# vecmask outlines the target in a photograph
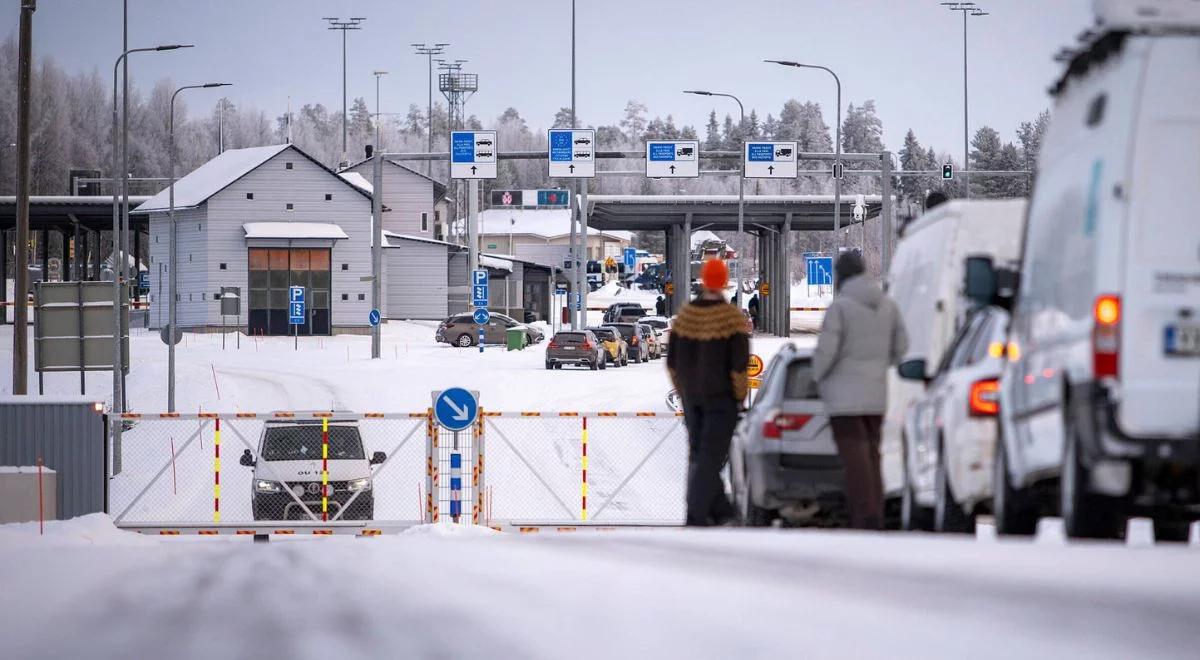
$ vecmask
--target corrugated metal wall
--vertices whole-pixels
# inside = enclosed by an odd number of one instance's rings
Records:
[[[389,242],[390,246],[384,250],[387,273],[386,316],[390,319],[413,319],[442,320],[448,316],[448,266],[447,245],[390,237]]]
[[[106,430],[103,414],[94,409],[97,400],[77,398],[47,400],[24,397],[8,397],[0,400],[0,465],[34,466],[40,456],[44,465],[57,471],[57,494],[58,517],[64,519],[105,510],[106,462]]]

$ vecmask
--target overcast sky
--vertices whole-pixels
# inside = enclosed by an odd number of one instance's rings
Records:
[[[646,103],[650,116],[673,114],[678,124],[694,124],[702,135],[708,109],[737,114],[733,101],[681,95],[681,89],[704,88],[737,94],[764,119],[790,97],[820,101],[832,127],[835,101],[833,80],[823,72],[781,68],[760,62],[767,57],[828,65],[842,77],[844,105],[875,98],[884,125],[886,146],[896,151],[910,126],[924,144],[959,154],[962,140],[962,19],[933,0],[578,0],[577,109],[581,121],[594,125],[618,122],[630,97]],[[381,88],[383,112],[398,112],[427,99],[427,60],[411,53],[410,42],[450,42],[449,56],[470,60],[465,70],[480,74],[480,90],[466,106],[487,124],[508,106],[516,106],[533,129],[548,127],[556,110],[570,104],[570,0],[129,0],[130,47],[176,42],[197,44],[193,50],[131,55],[131,73],[143,88],[166,76],[180,85],[218,80],[236,83],[227,91],[233,102],[281,115],[287,103],[321,102],[336,109],[341,103],[341,33],[327,31],[321,16],[367,16],[362,31],[349,32],[349,96],[364,96],[374,110],[374,69],[390,71]],[[1016,126],[1050,105],[1045,90],[1061,70],[1051,56],[1092,22],[1089,0],[978,0],[991,15],[969,20],[971,126],[992,125],[1009,141]],[[121,44],[121,0],[41,0],[35,19],[35,52],[53,56],[68,72],[95,69],[109,77]],[[15,33],[18,2],[5,2],[1,14]],[[200,92],[193,92],[192,107],[207,106]]]

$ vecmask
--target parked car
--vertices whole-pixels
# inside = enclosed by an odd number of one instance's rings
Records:
[[[586,328],[594,334],[604,347],[607,352],[607,361],[617,367],[626,366],[628,362],[628,346],[619,332],[615,328],[604,326]]]
[[[441,322],[435,332],[435,341],[445,343],[460,347],[470,347],[478,344],[479,336],[479,327],[469,312],[452,316]],[[526,335],[528,345],[540,343],[544,338],[543,332],[534,327],[519,323],[515,319],[503,314],[491,312],[489,322],[484,328],[484,344],[506,344],[506,331],[510,328],[521,328]]]
[[[916,359],[901,363],[899,376],[924,383],[925,392],[914,400],[905,417],[904,440],[916,460],[904,466],[906,489],[902,496],[901,525],[903,529],[933,529],[940,532],[973,532],[976,510],[990,508],[992,493],[992,461],[996,438],[996,415],[999,409],[998,380],[1004,366],[1004,347],[1009,317],[1008,312],[997,306],[987,306],[975,312],[955,337],[931,379],[926,379],[927,367],[924,360]]]
[[[645,336],[649,349],[649,357],[652,361],[662,358],[662,345],[660,336],[652,326],[642,323],[638,323],[639,327],[645,331]]]
[[[886,280],[887,292],[898,304],[910,341],[907,358],[923,358],[927,369],[926,378],[931,378],[967,313],[960,295],[967,255],[991,257],[995,263],[1006,263],[1019,258],[1020,237],[1026,205],[1024,200],[956,200],[939,205],[908,225],[898,243]],[[903,444],[904,415],[914,399],[922,394],[922,383],[902,379],[890,369],[887,386],[887,402],[881,438],[881,470],[886,496],[894,503],[903,503],[904,465],[918,462],[912,448]]]
[[[634,362],[647,362],[651,359],[650,354],[650,346],[648,336],[649,328],[636,323],[611,323],[610,326],[619,331],[628,345],[630,360]]]
[[[812,373],[812,350],[789,343],[784,345],[766,367],[756,398],[735,429],[730,455],[730,478],[734,502],[747,526],[767,526],[780,515],[795,522],[844,523],[847,517],[842,466]]]
[[[659,340],[661,355],[666,355],[667,353],[671,328],[671,320],[666,317],[658,316],[649,316],[641,318],[639,322],[649,326],[654,329]]]
[[[647,315],[646,311],[640,304],[634,303],[614,303],[608,307],[603,316],[603,322],[607,324],[614,323],[624,323],[635,322]]]
[[[320,519],[322,511],[322,472],[320,468],[323,453],[322,420],[317,418],[304,419],[298,418],[283,420],[267,419],[260,434],[256,455],[248,448],[241,454],[240,465],[253,468],[250,492],[254,520],[301,520]],[[356,419],[338,418],[336,412],[328,423],[328,489],[325,493],[330,518],[345,520],[368,520],[374,518],[374,496],[372,466],[386,461],[386,453],[377,451],[367,458]]]
[[[1167,11],[1139,11],[1140,3],[1098,3],[1099,22],[1072,56],[1054,91],[1055,104],[1043,141],[1024,239],[1020,289],[1011,324],[1008,362],[1000,381],[1000,417],[1003,442],[998,445],[994,507],[999,533],[1032,533],[1039,513],[1058,512],[1070,537],[1113,537],[1122,534],[1127,515],[1151,517],[1160,540],[1185,539],[1188,522],[1200,516],[1200,224],[1179,212],[1179,190],[1196,190],[1200,169],[1200,67],[1186,65],[1200,49],[1200,6],[1184,2]]]
[[[595,334],[590,331],[561,331],[555,334],[547,346],[545,362],[546,369],[561,369],[563,365],[569,364],[587,367],[592,370],[605,369],[608,361],[606,351]]]

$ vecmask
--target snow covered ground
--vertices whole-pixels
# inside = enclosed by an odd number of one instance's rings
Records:
[[[1003,542],[934,536],[788,530],[675,530],[578,533],[501,534],[478,528],[419,527],[399,536],[303,538],[253,545],[248,538],[152,538],[116,531],[102,515],[49,525],[46,537],[38,537],[36,524],[0,526],[0,558],[8,607],[0,620],[0,644],[5,658],[360,658],[1072,658],[1194,658],[1200,639],[1200,564],[1194,547]]]

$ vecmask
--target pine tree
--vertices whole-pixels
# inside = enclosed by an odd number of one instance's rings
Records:
[[[911,128],[905,134],[904,144],[899,153],[900,169],[906,172],[911,172],[925,169],[926,161],[926,153],[921,146]],[[919,198],[924,187],[920,177],[912,176],[901,177],[901,182],[899,188],[903,197],[909,200],[914,200]]]
[[[971,141],[970,162],[970,170],[985,170],[1000,169],[1001,151],[1003,147],[998,132],[987,126],[982,126],[976,132],[974,137]],[[970,182],[972,196],[998,197],[1003,195],[1003,181],[1000,177],[972,176]]]
[[[627,102],[623,118],[619,124],[628,142],[635,144],[642,140],[646,130],[647,122],[644,115],[647,111],[646,105],[639,101],[631,99]]]
[[[715,110],[711,110],[706,127],[706,136],[703,149],[713,151],[720,150],[722,146],[720,127],[717,121],[717,116]]]
[[[571,108],[567,107],[562,107],[555,115],[552,126],[552,128],[573,128],[575,124]]]

